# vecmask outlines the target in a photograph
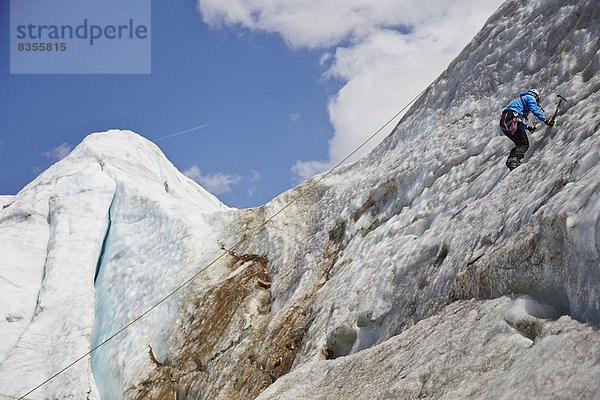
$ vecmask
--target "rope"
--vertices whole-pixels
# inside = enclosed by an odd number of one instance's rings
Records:
[[[374,133],[370,136],[348,155],[299,194],[278,211],[228,249],[223,251],[221,254],[166,296],[130,322],[126,325],[83,355],[19,398],[19,400],[23,399],[70,368],[77,363],[85,358],[120,334],[190,283],[202,273],[217,262],[226,255],[231,253],[244,242],[261,230],[271,221],[311,190],[366,145],[401,114],[423,94],[436,83],[445,75],[447,71],[453,67],[502,20],[521,0],[516,0],[495,23],[490,26],[485,32],[466,49],[462,51],[456,59],[433,81]]]
[[[547,78],[540,91],[540,98],[543,91],[549,82],[562,56],[567,46],[570,42],[574,33],[576,30],[591,0],[587,0],[583,10],[577,22],[571,32],[561,51],[550,72]]]

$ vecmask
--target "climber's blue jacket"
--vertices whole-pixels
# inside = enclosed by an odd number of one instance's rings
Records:
[[[526,120],[530,111],[539,119],[544,122],[547,119],[539,109],[533,93],[531,92],[525,92],[520,94],[520,97],[511,102],[508,106],[504,111],[511,110],[516,112],[520,115]]]

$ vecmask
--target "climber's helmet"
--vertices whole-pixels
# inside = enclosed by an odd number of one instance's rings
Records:
[[[538,104],[540,101],[540,95],[538,90],[536,89],[532,89],[528,92],[531,92],[533,94],[536,101]]]

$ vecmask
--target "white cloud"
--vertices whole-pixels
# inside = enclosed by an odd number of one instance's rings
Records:
[[[328,62],[332,59],[333,55],[329,52],[325,52],[321,57],[319,63],[320,66],[326,66]]]
[[[250,170],[250,174],[251,174],[250,178],[248,178],[248,182],[251,183],[255,183],[261,180],[262,179],[262,175],[258,172],[254,170]],[[252,198],[257,189],[256,185],[252,185],[248,191],[248,198]]]
[[[231,192],[231,185],[239,184],[242,179],[240,176],[234,175],[230,175],[219,172],[214,174],[203,175],[200,169],[197,165],[194,165],[183,172],[185,175],[194,180],[210,192],[217,195],[224,193]]]
[[[262,179],[262,175],[258,172],[254,170],[251,170],[250,173],[251,173],[251,177],[249,178],[249,182],[256,182]]]
[[[320,173],[329,170],[336,164],[330,161],[302,161],[298,160],[291,168],[291,172],[301,179],[306,179]]]
[[[342,159],[386,122],[443,71],[481,28],[486,20],[504,1],[459,0],[444,2],[436,0],[281,0],[197,0],[205,21],[212,27],[231,26],[279,34],[291,47],[321,49],[320,65],[325,69],[324,77],[341,80],[344,86],[329,99],[328,109],[335,136],[329,141],[329,160],[298,161],[292,168],[293,172],[304,178],[328,168]],[[356,156],[363,155],[381,141],[391,130],[392,124]]]
[[[54,162],[59,161],[66,157],[72,150],[72,146],[71,146],[66,143],[62,143],[61,145],[57,146],[42,154],[47,158]]]
[[[288,118],[290,122],[294,122],[298,120],[301,116],[301,114],[300,112],[296,112],[289,115],[288,114]]]
[[[365,36],[376,27],[394,27],[410,23],[410,17],[405,15],[405,8],[416,6],[409,3],[416,3],[405,0],[281,0],[277,1],[269,0],[198,0],[198,5],[204,19],[210,26],[217,28],[223,25],[236,26],[280,34],[290,46],[315,48],[332,46],[348,38]],[[436,2],[430,1],[432,6]]]

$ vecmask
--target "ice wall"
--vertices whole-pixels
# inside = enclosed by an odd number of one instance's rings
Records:
[[[72,157],[70,161],[52,168],[17,196],[3,211],[0,221],[2,236],[2,306],[5,316],[3,320],[3,351],[0,363],[0,386],[2,394],[12,393],[21,396],[90,350],[90,338],[94,321],[94,295],[93,284],[94,272],[107,226],[107,211],[115,192],[115,182],[102,172],[100,166]],[[99,398],[90,367],[90,360],[87,356],[83,361],[66,371],[61,379],[51,381],[27,398],[85,398]]]
[[[393,131],[371,154],[334,172],[251,238],[227,254],[186,287],[69,372],[30,398],[96,397],[137,399],[322,398],[456,397],[471,398],[593,397],[598,391],[597,323],[600,318],[600,179],[600,63],[600,9],[592,2],[544,91],[542,106],[553,111],[557,93],[569,99],[554,128],[542,126],[531,136],[525,164],[509,174],[504,163],[511,145],[497,127],[503,107],[521,92],[544,83],[572,26],[578,19],[585,0],[532,0],[520,4],[419,100]],[[274,214],[314,182],[315,177],[257,209],[234,210],[221,206],[218,200],[175,170],[157,147],[132,132],[113,131],[89,136],[68,158],[51,168],[15,197],[2,197],[0,215],[0,304],[5,312],[0,328],[9,340],[0,344],[0,394],[21,395],[141,314]],[[490,18],[484,31],[512,4],[510,0]]]

